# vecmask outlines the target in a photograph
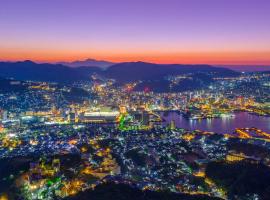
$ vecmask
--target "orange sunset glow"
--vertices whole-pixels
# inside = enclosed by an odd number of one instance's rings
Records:
[[[0,50],[1,58],[3,60],[9,61],[28,60],[32,60],[38,62],[50,62],[67,61],[82,60],[88,58],[94,58],[102,60],[107,60],[115,62],[142,61],[160,63],[176,63],[197,64],[201,63],[218,64],[241,64],[252,65],[256,64],[261,65],[270,65],[270,52],[229,52],[225,51],[221,52],[176,52],[172,53],[166,52],[138,52],[114,51],[108,52],[104,51],[78,51],[58,50],[60,51],[52,50],[41,50],[37,49],[25,50],[15,49],[17,50]]]

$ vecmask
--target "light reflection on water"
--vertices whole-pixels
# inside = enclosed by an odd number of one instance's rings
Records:
[[[244,112],[235,113],[233,117],[227,117],[207,119],[195,120],[189,120],[183,117],[182,115],[175,112],[171,112],[166,114],[162,114],[162,115],[165,120],[165,122],[163,122],[163,125],[166,126],[170,123],[171,119],[175,121],[176,127],[191,130],[197,130],[195,129],[206,131],[210,131],[220,133],[230,133],[234,131],[236,127],[237,128],[255,127],[267,132],[270,133],[270,117],[266,117],[254,115]]]

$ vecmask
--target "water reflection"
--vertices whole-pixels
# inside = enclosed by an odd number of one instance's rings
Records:
[[[180,114],[176,112],[169,112],[171,113],[162,114],[162,115],[165,120],[164,124],[162,125],[166,126],[172,121],[170,120],[174,120],[177,127],[180,128],[184,128],[189,130],[193,130],[200,129],[198,130],[210,131],[220,133],[229,133],[233,132],[236,128],[255,127],[263,130],[267,132],[270,132],[270,117],[266,117],[254,115],[244,112],[235,113],[233,116],[226,117],[226,116],[219,118],[206,119],[196,120],[189,120],[185,118]]]

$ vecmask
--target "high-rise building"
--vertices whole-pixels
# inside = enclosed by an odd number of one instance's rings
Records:
[[[126,114],[127,112],[127,110],[125,106],[120,106],[119,109],[121,114]]]
[[[176,128],[175,121],[173,120],[171,120],[169,128],[172,130],[174,130]]]
[[[148,112],[144,111],[142,113],[142,125],[148,126],[149,124],[149,120],[150,118]]]
[[[8,119],[8,112],[4,110],[2,113],[2,120],[4,121]]]
[[[75,112],[70,112],[68,117],[68,121],[71,123],[75,123],[76,117],[76,116]]]

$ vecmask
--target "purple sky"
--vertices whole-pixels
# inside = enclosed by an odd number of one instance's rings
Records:
[[[48,61],[80,59],[90,57],[117,61],[128,60],[148,60],[160,62],[196,63],[201,62],[228,64],[270,64],[270,0],[265,0],[0,0],[0,51],[1,59],[11,60],[28,59]]]

